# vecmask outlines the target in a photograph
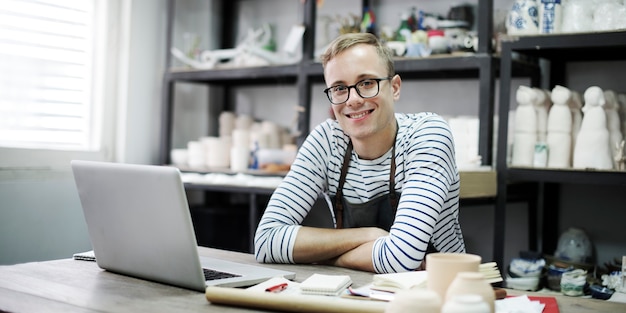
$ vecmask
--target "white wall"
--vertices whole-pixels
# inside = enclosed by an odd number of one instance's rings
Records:
[[[67,167],[52,170],[0,169],[0,264],[9,264],[69,257],[76,252],[91,249],[81,208],[67,160]],[[120,90],[118,116],[118,136],[119,144],[116,150],[116,161],[150,164],[156,162],[157,158],[160,115],[160,88],[164,64],[165,1],[135,0],[122,2],[128,7],[130,26],[128,37],[122,39],[122,47],[127,47],[128,51],[122,51],[121,55],[125,55],[121,72],[127,76],[120,81]]]

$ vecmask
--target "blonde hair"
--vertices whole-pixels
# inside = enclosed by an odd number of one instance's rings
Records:
[[[388,76],[392,76],[395,75],[395,69],[391,50],[379,41],[377,37],[369,33],[346,33],[348,34],[343,34],[336,38],[330,45],[326,52],[320,56],[322,64],[325,67],[327,63],[340,53],[356,45],[361,44],[371,45],[375,48],[380,60],[387,68]]]

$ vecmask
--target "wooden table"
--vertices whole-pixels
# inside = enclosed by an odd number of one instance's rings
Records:
[[[243,308],[213,305],[207,301],[203,293],[169,286],[112,273],[100,269],[95,262],[63,259],[50,261],[19,264],[8,266],[0,266],[0,311],[19,312],[193,312],[249,312],[256,311]],[[320,265],[284,265],[264,264],[263,266],[285,269],[296,272],[296,281],[301,281],[314,273],[337,274],[347,274],[351,276],[355,286],[362,286],[371,282],[373,274],[340,268]],[[556,296],[561,313],[596,312],[626,312],[626,304],[590,299],[562,296]],[[199,248],[200,254],[251,264],[257,264],[252,255],[242,253],[206,248]],[[509,294],[517,295],[521,294],[538,295],[537,294],[508,290]]]

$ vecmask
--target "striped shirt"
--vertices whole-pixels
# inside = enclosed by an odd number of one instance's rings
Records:
[[[375,271],[379,273],[402,272],[416,269],[420,266],[431,238],[435,248],[442,252],[465,252],[465,246],[458,218],[459,192],[460,185],[458,171],[455,163],[453,139],[448,125],[440,116],[431,113],[405,114],[395,113],[399,128],[396,138],[395,159],[396,163],[395,190],[401,194],[394,222],[388,236],[378,238],[373,246],[372,259]],[[296,236],[301,224],[320,194],[325,193],[336,195],[344,156],[349,139],[336,121],[329,119],[319,125],[309,134],[299,150],[289,172],[273,194],[261,219],[255,235],[255,256],[258,262],[269,263],[294,263],[293,250]],[[351,203],[363,203],[389,192],[389,178],[392,149],[376,160],[361,160],[353,151],[343,190],[344,199]]]

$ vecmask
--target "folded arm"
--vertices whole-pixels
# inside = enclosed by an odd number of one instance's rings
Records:
[[[338,229],[331,229],[307,227],[301,227],[296,238],[293,253],[295,263],[319,263],[330,264],[343,267],[373,272],[374,270],[372,259],[372,249],[374,241],[378,238],[389,235],[386,231],[375,227],[360,228]]]

